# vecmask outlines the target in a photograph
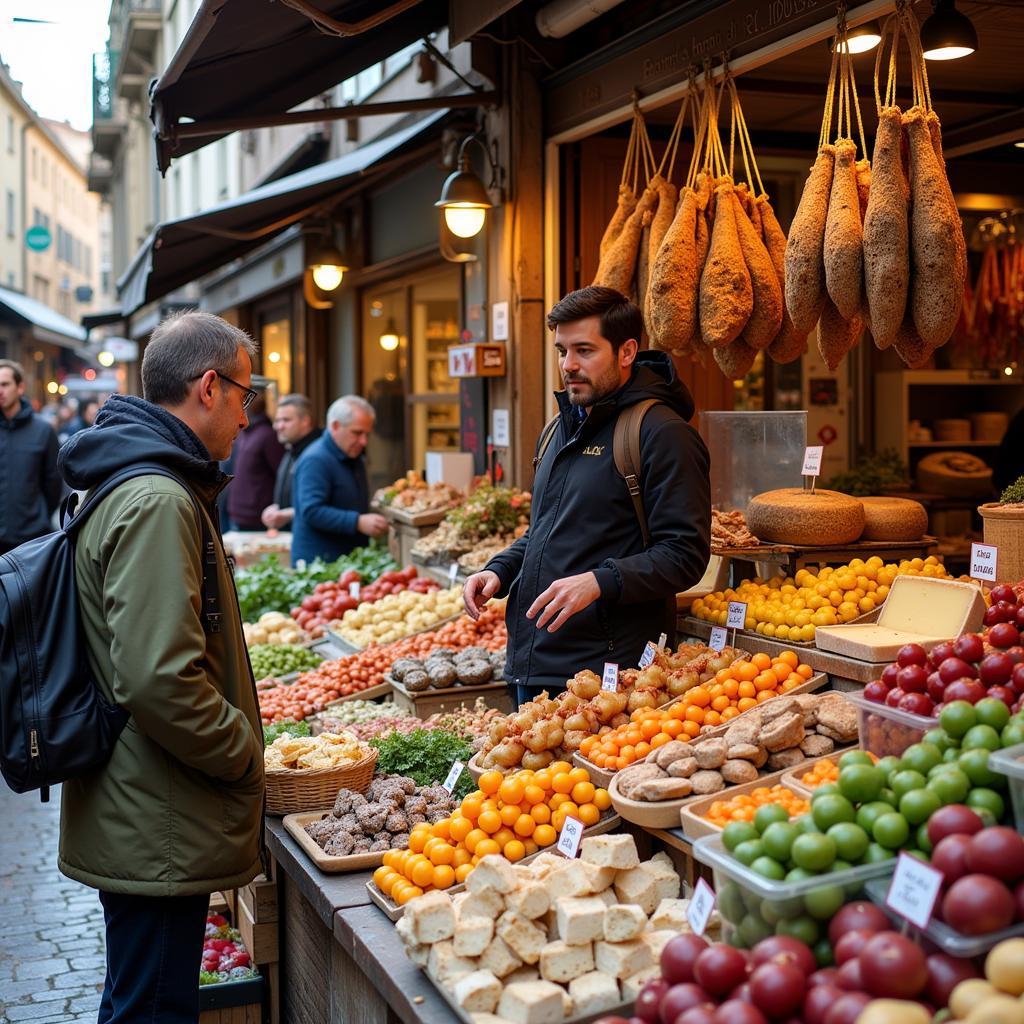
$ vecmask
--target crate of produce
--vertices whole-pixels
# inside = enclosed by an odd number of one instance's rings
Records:
[[[199,986],[199,1024],[262,1024],[265,981],[260,973],[245,980],[213,983]]]
[[[1024,834],[1024,744],[1019,744],[991,753],[988,765],[991,770],[1007,777],[1014,817],[1018,831]]]
[[[225,917],[212,911],[207,917],[199,978],[200,1024],[260,1024],[264,999],[264,980],[253,966],[252,945],[246,942],[244,932],[229,925]]]
[[[880,703],[873,702],[865,699],[862,691],[846,693],[846,698],[858,709],[860,742],[863,748],[878,757],[894,756],[899,757],[910,746],[921,741],[926,733],[937,726],[937,719],[918,715]]]
[[[845,904],[862,896],[864,884],[871,879],[889,876],[894,868],[895,860],[864,864],[823,875],[815,874],[796,881],[775,880],[760,874],[731,855],[725,847],[722,835],[716,834],[698,838],[694,845],[694,858],[712,868],[717,899],[716,906],[722,916],[723,941],[748,947],[772,934],[789,934],[807,943],[819,955],[821,960],[827,959],[824,944],[829,941],[829,923]]]
[[[837,750],[832,754],[807,762],[783,774],[780,781],[789,788],[809,799],[819,785],[837,782],[839,773],[839,761],[848,750]],[[873,754],[868,755],[877,763],[878,757]]]
[[[791,817],[809,810],[809,800],[789,786],[785,785],[779,772],[776,777],[760,779],[756,782],[733,787],[722,793],[690,800],[677,809],[677,821],[670,827],[680,827],[687,839],[692,840],[707,835],[720,834],[726,823],[714,813],[717,804],[729,807],[741,805],[754,811],[765,803],[778,803],[790,810]]]
[[[238,890],[238,901],[244,904],[254,922],[259,923],[274,922],[278,920],[278,896],[277,883],[261,874],[254,880]]]
[[[488,706],[505,713],[512,713],[514,707],[505,682],[493,682],[478,686],[455,686],[410,693],[392,679],[394,704],[420,719],[425,719],[435,714],[453,710],[475,702],[480,697]]]

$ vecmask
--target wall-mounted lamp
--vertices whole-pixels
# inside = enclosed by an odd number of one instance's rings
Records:
[[[339,287],[348,268],[338,248],[331,243],[326,242],[317,251],[311,264],[312,275],[315,284],[321,291],[334,291]]]
[[[965,57],[976,51],[978,46],[977,32],[969,17],[956,9],[955,0],[933,0],[933,13],[926,19],[921,28],[921,41],[925,59],[932,60],[951,60]]]
[[[387,323],[385,331],[379,336],[379,343],[382,349],[389,352],[396,350],[399,346],[400,340],[394,318],[389,317]]]
[[[487,188],[472,169],[466,150],[469,144],[475,141],[486,155],[491,171],[490,189],[497,189],[498,167],[490,148],[475,134],[465,138],[458,149],[457,168],[444,182],[440,199],[434,205],[444,212],[445,223],[453,235],[463,239],[475,237],[484,226],[487,211],[494,206]]]

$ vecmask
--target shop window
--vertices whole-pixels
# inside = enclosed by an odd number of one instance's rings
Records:
[[[362,315],[363,348],[362,369],[362,392],[376,411],[375,429],[367,448],[367,468],[372,491],[393,481],[408,469],[406,450],[407,386],[409,363],[409,342],[407,320],[407,289],[402,287],[364,292]]]
[[[292,369],[291,324],[287,308],[282,308],[260,317],[260,350],[262,358],[262,375],[274,381],[273,391],[278,396],[290,393],[292,389]],[[268,401],[268,414],[273,414],[272,402]]]

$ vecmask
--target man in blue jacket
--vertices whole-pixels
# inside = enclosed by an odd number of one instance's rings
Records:
[[[4,359],[0,363],[0,467],[0,555],[29,540],[46,534],[52,530],[50,519],[60,500],[62,487],[57,468],[58,441],[54,431],[44,418],[34,413],[30,404],[24,397],[25,388],[23,368],[16,362]]]
[[[369,490],[364,458],[364,452],[375,421],[373,406],[356,395],[347,395],[336,400],[328,410],[326,432],[302,453],[296,466],[293,490],[294,512],[291,555],[293,566],[300,560],[310,561],[317,557],[332,561],[388,531],[384,516],[368,512]]]

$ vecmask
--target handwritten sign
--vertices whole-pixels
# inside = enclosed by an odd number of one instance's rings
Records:
[[[602,682],[601,689],[607,691],[612,692],[616,692],[618,687],[618,681],[619,665],[616,663],[604,663]]]
[[[996,546],[977,543],[972,543],[971,547],[970,568],[970,577],[985,582],[995,583],[997,576],[998,550]]]
[[[579,849],[583,836],[584,824],[576,818],[566,816],[557,844],[556,850],[572,860],[578,855]]]
[[[747,604],[743,602],[730,601],[728,606],[727,623],[728,628],[737,629],[744,629],[747,610]]]
[[[687,910],[687,917],[692,931],[698,935],[703,935],[706,929],[715,904],[716,897],[714,892],[704,879],[700,877],[695,886]]]
[[[656,653],[656,649],[654,643],[648,642],[645,647],[644,651],[639,661],[639,667],[643,669],[649,666],[654,660]]]
[[[709,641],[709,647],[714,650],[720,652],[724,649],[727,644],[727,630],[723,627],[717,626],[712,628]]]
[[[887,906],[919,928],[926,927],[931,917],[943,883],[943,875],[929,865],[906,853],[900,853],[886,900]]]
[[[348,587],[349,595],[356,600],[360,600],[361,588],[360,582],[351,582]]]
[[[452,794],[459,779],[465,767],[462,761],[456,760],[442,785],[448,794]]]
[[[459,569],[457,562],[452,562],[449,567],[448,575],[450,584],[453,585],[455,584]]]
[[[820,475],[824,446],[806,446],[802,470],[802,475],[815,477]]]

